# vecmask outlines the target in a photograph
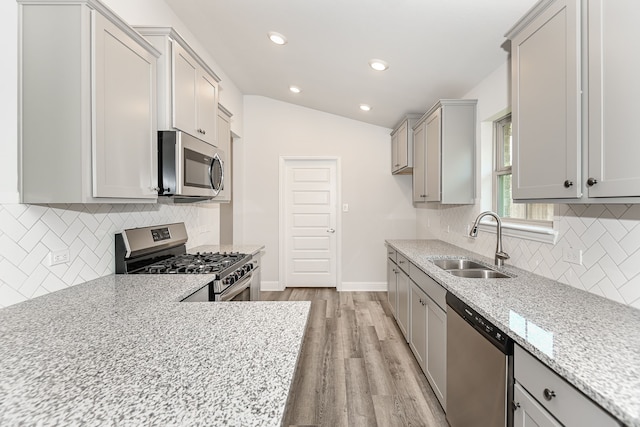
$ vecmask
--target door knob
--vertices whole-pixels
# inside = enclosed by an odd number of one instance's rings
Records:
[[[328,234],[329,233],[335,233],[335,229],[331,228],[330,228],[326,230]]]

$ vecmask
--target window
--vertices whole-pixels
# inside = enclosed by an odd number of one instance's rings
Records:
[[[494,125],[495,148],[496,158],[496,165],[494,173],[496,190],[494,193],[495,197],[494,203],[496,211],[500,217],[506,218],[515,222],[524,222],[533,224],[550,226],[553,219],[554,209],[554,204],[548,204],[538,203],[532,204],[514,203],[512,197],[512,131],[511,114],[493,123]]]

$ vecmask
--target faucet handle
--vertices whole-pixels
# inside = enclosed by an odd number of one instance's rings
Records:
[[[504,260],[509,259],[510,259],[510,257],[506,252],[502,251],[498,252],[496,252],[495,255],[496,257]]]

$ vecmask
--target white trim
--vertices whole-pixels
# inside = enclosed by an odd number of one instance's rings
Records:
[[[336,169],[336,268],[336,287],[337,291],[342,291],[342,265],[341,261],[342,245],[342,217],[340,209],[342,205],[341,192],[342,185],[341,162],[341,158],[337,156],[279,156],[279,229],[278,233],[279,241],[279,277],[282,282],[282,291],[287,287],[284,278],[286,277],[285,268],[285,246],[284,241],[285,219],[282,214],[285,210],[284,202],[285,170],[287,161],[304,160],[330,160],[335,161]]]
[[[502,222],[503,236],[508,236],[545,243],[556,244],[559,236],[559,232],[549,227],[511,222],[505,221],[503,218]],[[480,230],[496,234],[496,221],[488,220],[482,220],[479,227]]]
[[[387,292],[387,282],[343,282],[340,288],[340,292],[353,292],[357,291],[366,292]]]
[[[284,291],[285,289],[286,288],[277,281],[261,281],[260,291]]]

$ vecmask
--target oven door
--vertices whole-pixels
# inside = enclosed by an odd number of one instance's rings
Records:
[[[243,276],[241,280],[235,283],[228,288],[224,290],[221,294],[216,295],[216,301],[251,301],[250,294],[251,284],[252,278],[252,274],[247,275]]]

